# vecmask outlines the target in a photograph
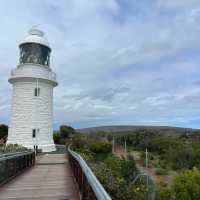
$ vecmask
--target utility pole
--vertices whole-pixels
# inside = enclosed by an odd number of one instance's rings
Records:
[[[112,146],[112,152],[114,155],[115,151],[115,142],[114,137],[113,135]]]
[[[127,159],[127,149],[126,138],[125,140],[124,146],[125,150],[125,155]]]
[[[148,168],[148,151],[146,147],[145,156],[146,154],[145,165],[145,173],[144,170],[142,170],[143,172],[137,175],[133,181],[132,183],[135,184],[135,183],[138,179],[142,177],[146,177],[146,184],[147,192],[143,195],[145,195],[145,200],[149,200],[149,183]]]
[[[149,188],[149,183],[148,170],[148,151],[146,147],[146,153],[145,151],[146,158],[145,162],[146,166],[146,185],[147,189],[146,198],[148,200],[148,196],[149,190],[148,192]]]

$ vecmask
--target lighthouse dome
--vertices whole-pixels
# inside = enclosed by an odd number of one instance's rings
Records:
[[[22,42],[20,45],[21,46],[22,44],[29,43],[34,43],[43,45],[49,48],[50,48],[48,41],[44,35],[44,32],[38,29],[33,27],[34,28],[32,28],[28,31],[28,35],[26,37]]]
[[[44,32],[40,30],[35,27],[33,27],[28,31],[28,35],[24,40],[19,46],[20,50],[20,56],[19,63],[24,65],[25,64],[37,64],[45,66],[49,66],[50,62],[50,55],[51,49],[47,40],[44,35]]]

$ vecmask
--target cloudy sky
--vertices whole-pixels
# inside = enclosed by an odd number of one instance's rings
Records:
[[[85,127],[103,125],[167,125],[200,128],[200,0],[194,0],[73,0],[28,0],[0,0],[0,123],[9,123],[9,119],[11,95],[11,86],[7,81],[11,69],[17,66],[19,54],[18,45],[24,38],[32,25],[40,24],[40,28],[44,30],[53,50],[52,55],[51,67],[57,74],[59,85],[55,90],[54,106],[55,120],[55,127],[63,123],[78,127]]]

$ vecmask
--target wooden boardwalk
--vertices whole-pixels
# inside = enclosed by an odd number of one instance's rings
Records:
[[[0,200],[79,200],[78,190],[76,188],[75,184],[69,164],[65,154],[45,154],[37,158],[36,164],[33,168],[29,169],[25,172],[1,188],[0,189]]]

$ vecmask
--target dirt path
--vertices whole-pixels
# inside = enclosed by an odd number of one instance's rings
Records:
[[[136,156],[133,152],[132,154],[135,159],[137,168],[143,173],[148,174],[151,178],[154,183],[159,184],[164,184],[169,185],[173,182],[174,178],[174,175],[157,175],[156,173],[156,169],[151,167],[150,166],[147,170],[143,165],[144,162],[141,160],[139,155],[137,154]],[[125,148],[124,150],[123,146],[116,146],[115,149],[115,154],[120,157],[126,157]]]

